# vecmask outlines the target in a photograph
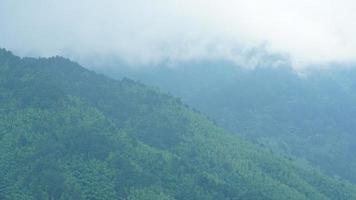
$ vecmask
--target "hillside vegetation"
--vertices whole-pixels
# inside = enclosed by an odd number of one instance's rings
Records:
[[[326,69],[319,69],[310,70],[303,74],[298,74],[288,66],[278,67],[268,66],[268,59],[265,66],[260,66],[255,69],[248,69],[224,62],[198,62],[184,63],[172,68],[160,66],[150,68],[134,69],[127,67],[115,66],[111,70],[101,71],[115,78],[126,76],[147,84],[158,86],[163,90],[181,98],[183,102],[197,109],[211,118],[220,126],[256,144],[270,148],[275,152],[291,156],[310,163],[330,175],[347,179],[356,183],[356,137],[355,133],[356,127],[356,70],[352,67],[334,65]]]
[[[34,59],[17,57],[5,50],[0,50],[0,199],[8,200],[75,199],[92,199],[161,200],[174,199],[178,200],[239,199],[297,199],[356,199],[356,187],[350,183],[329,177],[312,168],[298,166],[290,159],[276,155],[265,149],[254,145],[226,132],[204,116],[192,110],[178,99],[134,81],[127,79],[116,81],[87,70],[75,63],[60,57]]]

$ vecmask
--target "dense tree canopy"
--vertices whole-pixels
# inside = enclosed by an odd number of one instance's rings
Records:
[[[356,187],[348,182],[331,178],[310,167],[296,163],[290,158],[276,155],[266,149],[259,147],[226,132],[204,116],[192,110],[178,99],[136,82],[126,79],[115,81],[87,70],[69,60],[59,57],[45,59],[19,58],[4,50],[0,50],[0,199],[40,199],[124,199],[128,200],[213,199],[335,199],[356,199]]]
[[[348,68],[344,66],[333,66],[328,69],[313,70],[298,74],[288,66],[278,67],[268,66],[268,60],[266,66],[260,66],[255,69],[246,69],[233,64],[219,61],[217,62],[199,62],[183,63],[179,67],[171,68],[165,67],[145,68],[138,70],[133,70],[128,67],[115,66],[111,71],[102,71],[115,78],[120,77],[124,75],[148,84],[159,86],[164,90],[182,98],[184,102],[206,114],[224,128],[245,138],[257,144],[265,146],[277,152],[298,158],[303,162],[307,161],[331,175],[341,177],[356,183],[356,136],[355,132],[356,128],[356,70],[352,67]]]

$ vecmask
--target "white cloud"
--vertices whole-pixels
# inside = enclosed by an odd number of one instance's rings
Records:
[[[356,3],[351,0],[271,0],[267,1],[259,0],[113,0],[96,1],[92,0],[30,0],[26,1],[14,0],[1,0],[0,5],[0,45],[21,54],[33,54],[45,56],[67,52],[71,52],[84,55],[88,53],[95,53],[117,55],[133,62],[148,63],[169,60],[205,59],[209,58],[230,59],[238,62],[244,60],[244,52],[248,49],[265,45],[267,51],[271,53],[287,53],[295,67],[306,66],[312,64],[326,64],[330,62],[350,63],[356,61],[356,41],[354,37],[356,33]]]

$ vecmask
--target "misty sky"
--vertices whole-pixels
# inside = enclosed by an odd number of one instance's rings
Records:
[[[85,55],[96,54],[117,56],[131,62],[147,63],[160,62],[165,60],[176,61],[195,59],[225,59],[243,63],[251,49],[261,48],[266,54],[286,54],[296,68],[314,64],[326,64],[330,62],[345,63],[354,63],[356,58],[356,3],[352,0],[209,0],[68,0],[0,0],[0,47],[6,48],[23,56],[27,55],[36,56],[49,56],[57,54],[66,54]]]

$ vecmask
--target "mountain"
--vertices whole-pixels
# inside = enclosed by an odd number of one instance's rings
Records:
[[[356,199],[356,186],[348,182],[329,177],[306,165],[300,165],[288,157],[277,155],[265,148],[259,147],[221,129],[205,116],[194,111],[177,99],[158,90],[128,79],[114,80],[87,70],[76,63],[62,57],[42,58],[20,58],[5,50],[0,51],[0,199],[61,199],[124,199],[128,200],[213,199]]]
[[[201,111],[222,127],[260,145],[266,146],[276,152],[286,154],[311,163],[315,167],[319,168],[330,175],[344,178],[356,183],[356,135],[354,131],[356,127],[356,70],[351,66],[330,66],[325,69],[316,69],[308,71],[303,74],[298,74],[287,65],[279,67],[269,66],[268,61],[266,66],[260,66],[254,69],[247,69],[228,62],[216,61],[218,62],[190,62],[174,67],[159,66],[152,68],[133,69],[129,67],[122,67],[118,66],[100,71],[114,78],[125,76],[151,85],[158,86],[163,90],[182,98],[183,102]]]

